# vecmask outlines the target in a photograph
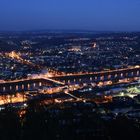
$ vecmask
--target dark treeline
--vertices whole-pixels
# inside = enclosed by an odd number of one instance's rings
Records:
[[[6,107],[6,109],[0,112],[0,140],[57,140],[91,140],[95,139],[100,140],[113,140],[124,139],[129,138],[135,140],[140,139],[140,127],[139,123],[133,120],[128,119],[125,115],[120,115],[114,119],[109,119],[105,120],[101,119],[101,114],[100,116],[99,110],[93,111],[93,107],[88,105],[83,105],[83,103],[79,103],[73,104],[69,103],[61,105],[52,105],[46,106],[37,102],[33,101],[28,104],[28,108],[25,110],[18,110],[10,107]],[[21,112],[24,112],[21,116]]]

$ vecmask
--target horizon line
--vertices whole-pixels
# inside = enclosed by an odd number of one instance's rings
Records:
[[[123,31],[119,30],[97,30],[83,29],[24,29],[26,30],[22,29],[20,30],[0,30],[0,33],[5,32],[38,32],[42,31],[43,33],[43,31],[48,32],[46,31],[51,32],[65,32],[63,31],[72,32],[92,32],[90,33],[97,32],[105,32],[103,33],[107,32],[110,33],[108,32],[118,33],[122,33],[120,32],[125,33],[133,33],[140,32],[140,30],[131,30],[133,31],[127,30],[121,30]]]

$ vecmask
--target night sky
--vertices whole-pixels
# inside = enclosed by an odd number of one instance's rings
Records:
[[[84,30],[107,31],[140,31],[140,0],[0,0],[0,30],[28,30],[51,29],[72,29]]]

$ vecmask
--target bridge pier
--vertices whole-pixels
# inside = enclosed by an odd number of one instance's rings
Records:
[[[1,94],[10,92],[21,92],[31,90],[35,90],[42,87],[43,86],[50,85],[55,83],[56,84],[53,80],[60,81],[64,83],[69,85],[74,84],[90,84],[95,85],[99,84],[99,83],[104,85],[105,84],[109,81],[110,81],[114,83],[120,82],[118,81],[121,80],[123,81],[123,79],[130,80],[132,80],[140,77],[140,67],[135,67],[131,68],[126,68],[117,70],[113,70],[101,72],[97,72],[90,74],[77,74],[60,76],[52,77],[52,81],[46,78],[47,79],[35,79],[19,80],[15,80],[15,82],[10,82],[0,83],[0,92]]]
[[[32,79],[30,80],[22,80],[18,82],[17,81],[13,82],[0,83],[0,94],[6,94],[20,92],[32,90],[35,90],[42,87],[42,86],[46,86],[46,85],[48,86],[54,84],[54,82],[44,79]]]

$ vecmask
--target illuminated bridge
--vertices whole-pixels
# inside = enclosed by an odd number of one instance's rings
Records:
[[[13,81],[0,83],[0,91],[1,95],[3,93],[26,91],[35,90],[44,86],[48,86],[57,85],[57,86],[77,84],[82,84],[84,83],[89,84],[93,83],[97,85],[100,83],[110,82],[115,83],[119,82],[121,80],[127,79],[129,82],[129,80],[132,81],[140,77],[140,67],[139,66],[133,67],[122,69],[106,71],[91,73],[76,74],[58,75],[52,76],[51,79],[44,76],[42,78],[40,77],[36,77],[32,79],[28,79],[20,80]]]
[[[133,80],[135,78],[139,78],[140,76],[140,67],[136,66],[138,67],[133,67],[124,69],[120,69],[114,70],[106,71],[91,73],[75,74],[62,75],[58,76],[52,77],[52,79],[58,80],[66,84],[72,84],[87,83],[87,84],[94,83],[99,84],[97,83],[109,81],[116,82],[120,80],[127,79],[127,80],[131,79]]]
[[[62,85],[62,83],[60,82],[58,82],[54,80],[46,78],[37,78],[35,79],[25,79],[12,81],[8,81],[0,83],[0,93],[2,94],[7,93],[7,94],[11,93],[20,92],[29,91],[36,90],[40,88],[45,86],[50,87],[52,87],[53,85],[53,87]]]

